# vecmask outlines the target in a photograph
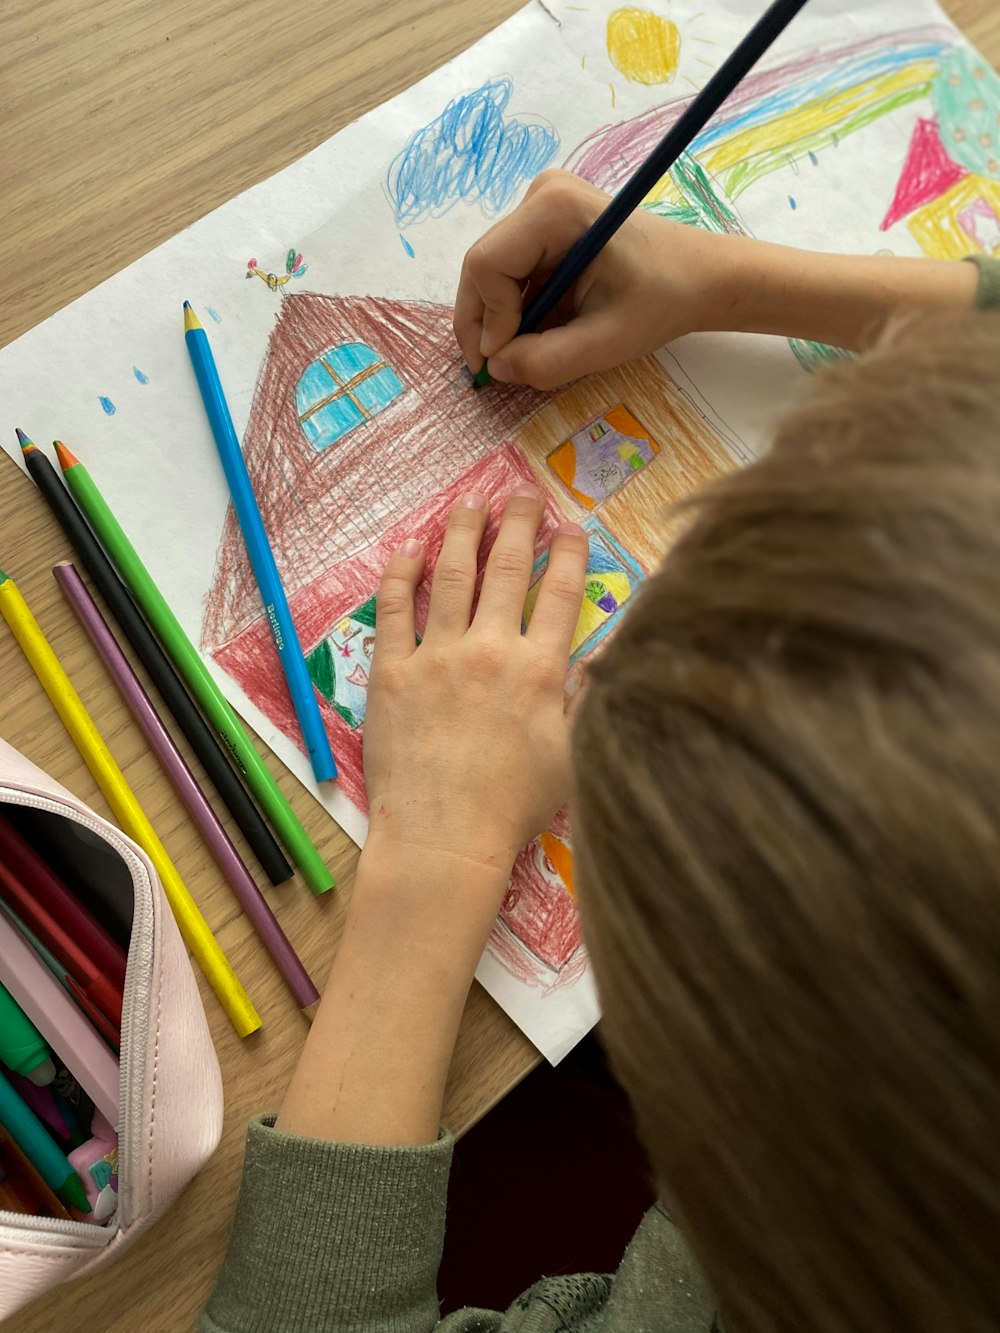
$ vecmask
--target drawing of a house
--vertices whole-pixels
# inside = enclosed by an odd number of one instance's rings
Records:
[[[1000,255],[1000,178],[967,169],[950,156],[942,140],[937,119],[921,118],[917,122],[892,202],[881,225],[883,232],[905,218],[908,229],[929,257],[959,260],[972,253]]]
[[[520,481],[537,481],[547,498],[536,550],[540,557],[553,529],[567,517],[583,523],[590,534],[592,562],[573,658],[590,651],[613,628],[641,577],[659,559],[669,535],[663,516],[672,502],[733,464],[730,456],[701,413],[652,356],[552,394],[498,384],[477,392],[471,387],[453,337],[450,309],[425,302],[295,293],[281,303],[260,373],[244,442],[244,453],[341,773],[339,786],[357,808],[366,809],[361,750],[369,671],[377,635],[374,596],[387,557],[409,536],[426,542],[430,575],[447,515],[460,495],[473,488],[490,496],[494,534],[506,498]],[[203,623],[203,646],[277,728],[300,745],[301,739],[238,525],[228,513]],[[570,858],[567,829],[519,857],[501,915],[509,942],[542,964],[552,980],[581,946],[575,908],[565,886]],[[580,500],[552,460],[581,427],[607,419],[638,421],[658,445],[632,457],[624,474],[608,480],[603,501]],[[422,632],[429,597],[426,579],[417,595],[417,631]]]
[[[290,599],[310,587],[325,570],[371,545],[398,514],[442,490],[456,475],[514,432],[545,399],[531,389],[502,387],[487,397],[470,390],[452,331],[450,309],[417,301],[297,294],[284,299],[260,374],[244,442],[244,457],[265,517],[282,580]],[[203,625],[203,644],[212,652],[261,614],[259,595],[234,514],[228,513],[218,565]],[[299,614],[309,614],[299,599]]]

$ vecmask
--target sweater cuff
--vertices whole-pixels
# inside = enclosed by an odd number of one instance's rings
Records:
[[[981,309],[993,309],[1000,308],[1000,260],[984,255],[973,255],[966,257],[966,261],[975,264],[979,271],[979,280],[976,297],[976,306]]]
[[[203,1330],[239,1330],[243,1333],[276,1333],[280,1330],[349,1329],[378,1317],[380,1329],[413,1328],[415,1314],[423,1311],[428,1328],[438,1321],[436,1282],[442,1253],[447,1189],[453,1146],[452,1135],[444,1130],[435,1144],[418,1147],[382,1147],[336,1143],[287,1134],[274,1129],[274,1114],[251,1119],[236,1217],[225,1263],[200,1325]]]

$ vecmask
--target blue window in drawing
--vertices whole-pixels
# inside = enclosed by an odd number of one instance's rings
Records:
[[[395,372],[379,354],[365,344],[352,342],[328,349],[308,366],[300,378],[296,390],[296,405],[301,428],[306,438],[317,451],[325,449],[383,410],[404,393],[404,385]]]

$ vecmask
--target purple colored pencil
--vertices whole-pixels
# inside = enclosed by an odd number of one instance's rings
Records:
[[[153,704],[117,642],[74,565],[63,562],[52,569],[57,582],[102,659],[132,715],[165,770],[246,913],[299,1004],[303,1008],[318,1000],[319,994],[239,854],[166,729]]]

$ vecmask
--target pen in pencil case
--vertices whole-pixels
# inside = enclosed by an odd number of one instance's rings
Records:
[[[49,1136],[39,1120],[18,1095],[8,1080],[0,1073],[0,1122],[49,1186],[65,1204],[81,1213],[90,1213],[92,1209],[82,1183],[70,1162]]]
[[[0,610],[72,739],[110,805],[121,828],[140,846],[152,862],[185,942],[208,979],[239,1036],[245,1036],[261,1027],[260,1017],[114,759],[13,580],[0,569]]]
[[[1,1072],[5,1073],[14,1088],[51,1134],[67,1153],[84,1143],[89,1136],[84,1133],[76,1116],[64,1098],[55,1091],[54,1084],[40,1087],[5,1067]],[[86,1102],[85,1095],[76,1087],[77,1096]],[[62,1078],[71,1079],[67,1071],[63,1071]],[[91,1110],[90,1116],[97,1113]]]
[[[0,1126],[0,1207],[13,1212],[38,1218],[55,1218],[64,1221],[73,1220],[67,1207],[48,1185],[4,1127]]]
[[[0,915],[5,915],[20,935],[62,988],[72,996],[80,1009],[106,1040],[118,1051],[121,1043],[120,1029],[90,999],[84,990],[67,972],[65,967],[0,897]]]
[[[57,1051],[81,1089],[112,1124],[119,1122],[120,1064],[73,998],[59,984],[5,914],[0,911],[0,977],[21,1008],[53,1049]]]
[[[185,340],[251,563],[316,780],[320,782],[336,778],[337,770],[323,719],[268,537],[231,417],[208,338],[188,301],[184,303]]]
[[[120,1031],[122,1003],[127,954],[98,924],[29,842],[0,813],[0,894],[66,968],[68,974],[96,1008]]]
[[[5,987],[0,983],[0,1060],[8,1069],[24,1076],[39,1087],[47,1085],[55,1078],[56,1070],[47,1043]]]

